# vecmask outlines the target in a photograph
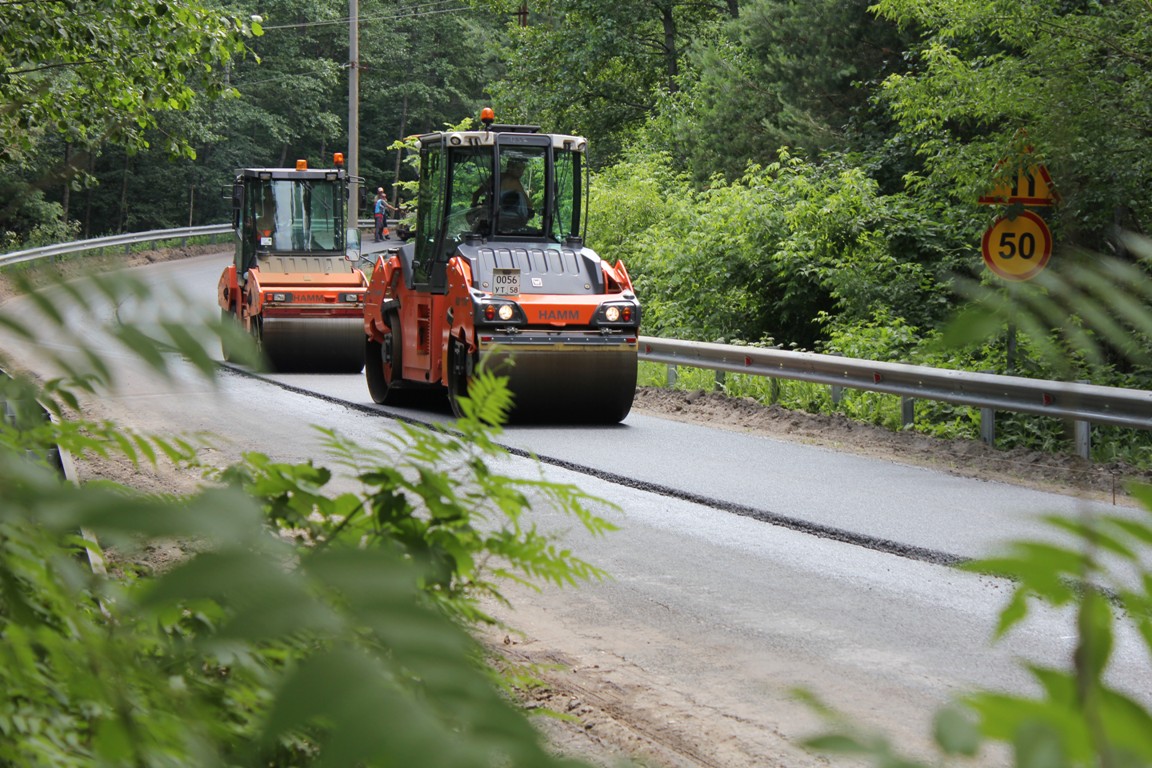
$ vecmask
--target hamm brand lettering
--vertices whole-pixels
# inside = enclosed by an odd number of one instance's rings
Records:
[[[537,316],[539,321],[575,321],[579,320],[579,311],[574,309],[549,309],[539,311]]]

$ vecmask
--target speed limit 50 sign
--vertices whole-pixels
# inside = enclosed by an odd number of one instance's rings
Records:
[[[1022,211],[1014,217],[999,217],[985,232],[982,241],[982,252],[985,263],[993,272],[1008,280],[1021,281],[1030,279],[1044,269],[1052,254],[1052,236],[1045,222],[1040,216],[1028,211]]]

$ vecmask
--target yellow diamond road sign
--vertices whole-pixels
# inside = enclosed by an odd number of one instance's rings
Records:
[[[982,252],[985,263],[993,272],[1005,279],[1013,281],[1022,281],[1030,279],[1044,269],[1052,254],[1052,236],[1044,220],[1035,213],[1024,211],[1013,218],[1006,216],[998,218],[986,231],[982,240]]]

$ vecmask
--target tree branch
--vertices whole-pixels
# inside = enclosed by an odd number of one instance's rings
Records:
[[[46,64],[29,68],[17,70],[5,70],[4,75],[16,75],[25,74],[49,70],[51,69],[80,66],[88,64],[97,64],[108,63],[110,59],[90,59],[76,62],[62,62],[50,64]]]

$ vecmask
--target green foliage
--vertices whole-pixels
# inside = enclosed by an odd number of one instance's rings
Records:
[[[709,189],[698,193],[670,169],[668,159],[650,156],[630,161],[611,173],[598,176],[591,207],[590,227],[595,238],[608,237],[606,252],[625,258],[645,306],[645,328],[654,335],[704,339],[770,339],[811,349],[820,339],[820,318],[831,315],[846,323],[866,319],[883,307],[905,315],[911,324],[931,327],[946,315],[950,303],[942,278],[962,248],[941,229],[933,210],[917,209],[900,196],[882,196],[875,182],[858,169],[833,164],[815,165],[781,151],[779,161],[765,168],[751,167],[739,181],[728,183],[716,177]]]
[[[478,659],[482,653],[458,620],[484,618],[474,603],[482,595],[499,597],[500,578],[563,583],[601,574],[540,532],[525,518],[531,503],[554,503],[598,533],[611,527],[590,511],[599,502],[569,486],[500,477],[488,464],[501,456],[484,421],[506,410],[509,396],[497,379],[482,376],[467,417],[448,433],[405,427],[380,450],[363,449],[326,432],[337,466],[353,475],[362,492],[323,493],[335,472],[315,464],[283,465],[256,454],[223,475],[234,483],[178,497],[146,495],[112,483],[68,484],[49,468],[45,447],[60,444],[74,451],[121,452],[137,461],[194,461],[191,443],[180,438],[143,436],[110,424],[46,422],[31,404],[36,399],[58,413],[115,380],[107,355],[134,356],[159,375],[174,374],[164,350],[175,350],[208,375],[207,348],[219,342],[218,334],[177,330],[158,320],[151,336],[124,326],[107,329],[130,355],[110,346],[54,360],[71,374],[41,386],[22,376],[0,387],[13,415],[0,429],[0,692],[0,762],[6,765],[451,766],[575,766],[548,753],[527,720],[508,703]],[[148,303],[146,290],[126,276],[98,283],[54,286],[85,310],[101,300]],[[136,548],[169,539],[193,543],[186,559],[163,573],[136,573],[129,563]],[[0,313],[4,328],[33,343],[64,324],[52,300],[31,292],[43,323]],[[89,568],[75,555],[98,548],[96,541],[120,554],[122,569],[107,575]],[[290,529],[310,538],[307,547],[277,535]]]
[[[923,33],[923,42],[909,53],[906,71],[888,77],[884,91],[903,132],[916,142],[930,174],[938,178],[937,188],[951,190],[959,200],[969,201],[991,188],[998,163],[1006,160],[1010,169],[1028,161],[1021,152],[1028,145],[1046,162],[1064,199],[1057,211],[1063,238],[1101,251],[1114,226],[1147,232],[1152,208],[1148,187],[1149,139],[1146,129],[1152,83],[1147,57],[1150,42],[1149,7],[1142,1],[1056,3],[1036,2],[1002,3],[966,0],[946,4],[913,0],[881,0],[876,7],[881,16]]]
[[[662,105],[654,123],[657,135],[675,145],[698,182],[706,183],[714,172],[733,180],[740,177],[749,163],[768,165],[781,147],[795,147],[815,156],[824,151],[855,149],[861,144],[859,133],[866,119],[879,120],[879,108],[871,104],[872,87],[897,63],[904,44],[894,25],[870,14],[868,0],[821,0],[805,3],[755,0],[743,4],[739,17],[729,20],[720,35],[700,42],[693,55],[694,76],[678,98]]]
[[[1016,542],[1003,555],[971,563],[967,569],[1012,578],[1016,584],[1009,604],[1002,614],[996,634],[1003,635],[1026,618],[1032,599],[1054,606],[1074,605],[1076,611],[1077,645],[1071,670],[1029,667],[1044,693],[1039,699],[979,692],[966,698],[987,737],[1012,743],[1022,765],[1032,764],[1031,756],[1044,752],[1057,756],[1062,765],[1089,764],[1101,759],[1117,765],[1140,765],[1152,762],[1152,714],[1142,705],[1104,680],[1118,624],[1135,626],[1148,651],[1152,653],[1152,583],[1146,571],[1147,554],[1152,543],[1152,488],[1133,488],[1148,515],[1141,520],[1119,515],[1103,515],[1077,520],[1049,517],[1048,523],[1071,538],[1068,545]]]
[[[1036,695],[981,691],[966,694],[936,714],[935,742],[943,755],[977,756],[985,743],[1000,742],[1012,748],[1015,766],[1138,766],[1152,764],[1152,715],[1147,706],[1106,679],[1116,635],[1122,626],[1135,629],[1147,653],[1152,655],[1152,580],[1146,566],[1152,549],[1152,488],[1144,486],[1131,489],[1143,505],[1144,516],[1098,515],[1075,520],[1051,515],[1045,519],[1050,527],[1064,535],[1063,544],[1032,541],[1013,542],[1003,554],[966,564],[966,570],[1012,579],[1012,596],[1001,614],[995,637],[1002,637],[1026,619],[1034,603],[1073,609],[1077,644],[1069,669],[1027,665],[1039,688]],[[879,766],[917,766],[926,764],[899,756],[898,751],[885,737],[865,732],[814,699],[813,706],[826,717],[830,730],[806,742],[816,750],[860,756]],[[1139,680],[1119,681],[1139,688]]]
[[[247,494],[261,501],[270,520],[280,532],[296,538],[304,549],[344,546],[393,551],[424,565],[423,590],[453,614],[469,621],[490,620],[478,608],[481,597],[503,600],[499,583],[510,579],[529,586],[541,581],[562,585],[605,576],[601,570],[575,556],[537,528],[526,516],[532,506],[542,504],[574,516],[587,530],[599,535],[616,528],[591,510],[607,504],[571,486],[530,478],[509,478],[493,471],[490,462],[506,454],[494,441],[500,430],[487,424],[486,416],[503,416],[511,402],[503,380],[483,371],[472,381],[464,416],[449,430],[399,424],[397,433],[384,437],[380,449],[353,444],[332,430],[320,430],[340,475],[352,478],[360,485],[356,492],[328,493],[328,487],[340,479],[332,471],[312,464],[284,465],[259,454],[247,455],[243,464],[224,471],[223,478],[240,484]],[[489,406],[499,401],[494,414]]]
[[[550,0],[531,6],[531,23],[524,27],[510,26],[506,47],[500,54],[506,65],[502,79],[489,85],[499,114],[509,114],[501,120],[538,123],[551,130],[588,136],[594,152],[592,159],[597,166],[614,160],[624,138],[644,121],[662,93],[676,91],[691,47],[732,13],[739,3],[709,5],[672,0],[627,0],[612,2],[597,0]],[[482,0],[482,4],[510,12],[517,6],[501,0]]]
[[[7,213],[2,217],[4,230],[0,232],[0,252],[7,252],[53,244],[75,239],[78,233],[78,225],[62,221],[62,211],[59,205],[46,200],[43,192],[15,179],[5,178],[0,180],[0,210]]]
[[[136,148],[145,147],[144,131],[155,124],[156,112],[188,108],[198,87],[212,97],[226,92],[226,65],[245,51],[243,36],[260,33],[259,25],[224,16],[214,8],[198,3],[169,4],[144,0],[93,0],[77,4],[5,4],[0,25],[0,49],[4,50],[6,65],[0,77],[5,102],[0,110],[0,156],[5,162],[22,157],[47,133],[66,135],[76,144],[94,147],[107,140]],[[174,136],[166,149],[175,152],[187,151]]]
[[[1147,264],[1152,263],[1152,241],[1135,236],[1126,236],[1124,241],[1137,261],[1069,250],[1061,254],[1062,260],[1026,283],[1008,291],[970,281],[960,281],[956,288],[973,302],[962,318],[952,325],[945,341],[959,345],[987,335],[987,330],[1010,321],[1035,349],[1035,356],[1053,368],[1063,378],[1081,378],[1122,366],[1136,375],[1152,366],[1152,320],[1148,317],[1147,304],[1152,295]]]

